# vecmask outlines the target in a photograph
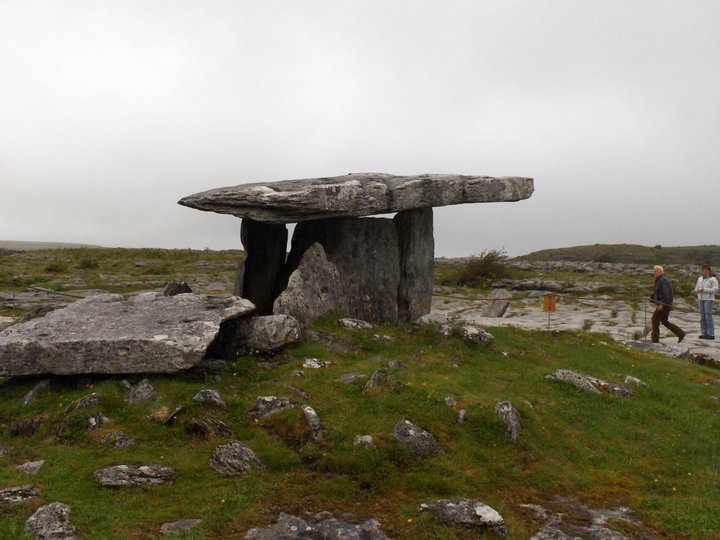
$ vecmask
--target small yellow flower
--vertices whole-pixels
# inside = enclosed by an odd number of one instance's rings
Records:
[[[409,524],[413,522],[413,518],[407,518],[407,523]]]
[[[255,423],[259,423],[259,419],[257,418],[254,419]]]
[[[226,503],[225,502],[225,499],[221,499],[220,502],[222,504]]]
[[[673,486],[672,489],[672,491],[677,491],[677,488]]]

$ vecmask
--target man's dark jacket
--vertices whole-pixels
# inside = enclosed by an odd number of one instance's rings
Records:
[[[664,274],[662,274],[655,279],[653,292],[651,299],[657,303],[669,306],[673,304],[673,291],[672,286]]]

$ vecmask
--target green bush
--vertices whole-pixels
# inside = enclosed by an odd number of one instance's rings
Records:
[[[508,257],[506,253],[503,249],[490,249],[483,251],[479,254],[472,257],[457,270],[454,280],[458,285],[474,287],[485,287],[489,285],[491,281],[507,277],[509,276],[510,270],[507,264]]]

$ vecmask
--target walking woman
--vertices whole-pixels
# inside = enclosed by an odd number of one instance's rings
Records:
[[[701,317],[701,333],[700,338],[714,340],[714,328],[712,312],[715,295],[718,290],[718,280],[712,276],[709,265],[703,265],[701,269],[703,274],[698,279],[694,290],[697,294],[698,298],[698,304]]]

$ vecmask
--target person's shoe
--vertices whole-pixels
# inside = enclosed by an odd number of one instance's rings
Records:
[[[678,338],[678,343],[682,342],[685,337],[686,334],[685,333],[681,334]]]
[[[713,340],[716,338],[713,336],[706,336],[706,339]]]
[[[705,335],[704,334],[699,336],[699,339],[714,339],[711,336]]]

